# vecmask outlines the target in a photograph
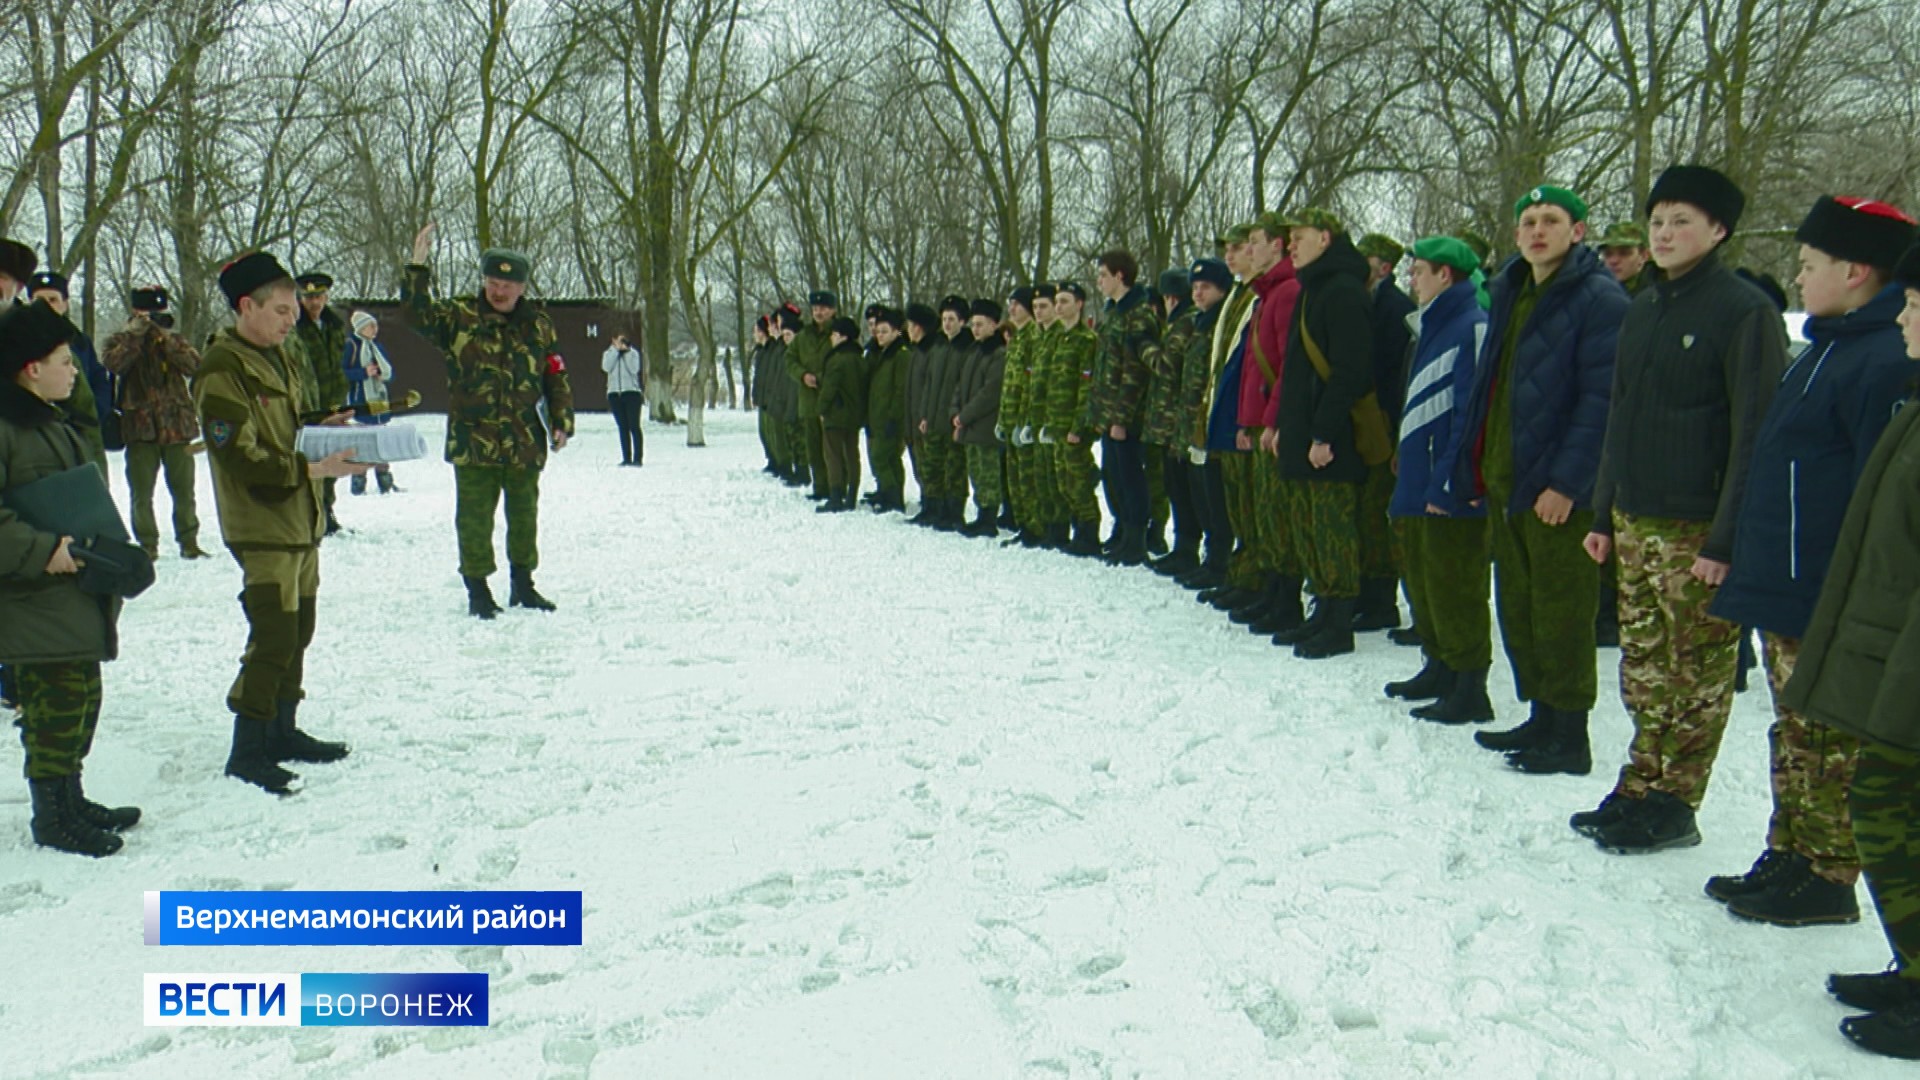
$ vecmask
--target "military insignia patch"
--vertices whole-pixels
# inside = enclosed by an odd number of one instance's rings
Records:
[[[1683,349],[1691,349],[1696,339],[1694,335],[1688,334],[1683,336],[1681,340]]]
[[[566,365],[563,357],[558,352],[546,356],[546,365],[548,374],[563,374],[566,370]]]
[[[223,448],[229,444],[234,434],[234,428],[230,422],[218,419],[213,419],[208,422],[206,433],[206,439],[209,445],[215,448]]]
[[[498,266],[498,270],[503,273],[510,273],[512,269],[512,264],[507,261],[501,261]]]

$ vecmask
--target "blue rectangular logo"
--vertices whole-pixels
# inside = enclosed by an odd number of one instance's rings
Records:
[[[145,942],[150,945],[372,945],[505,945],[578,946],[582,943],[582,893],[575,891],[503,892],[148,891],[144,899]]]
[[[488,977],[483,973],[349,973],[249,974],[216,973],[146,974],[142,1013],[147,1026],[487,1026],[489,1018]]]

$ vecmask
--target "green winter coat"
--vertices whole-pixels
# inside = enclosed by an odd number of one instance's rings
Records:
[[[1920,487],[1920,407],[1908,401],[1881,436],[1857,484],[1783,703],[1817,722],[1855,736],[1920,753],[1920,656],[1920,502],[1913,495]]]
[[[858,430],[863,426],[866,416],[865,362],[858,342],[846,341],[831,349],[824,359],[817,394],[817,409],[823,428],[839,431]]]
[[[546,312],[524,298],[505,316],[493,310],[483,297],[457,301],[435,299],[431,292],[431,271],[418,264],[405,267],[402,296],[416,329],[443,352],[448,365],[449,399],[445,459],[455,465],[542,469],[548,456],[549,426],[571,435],[574,429],[573,400],[564,361],[555,351],[556,335]]]
[[[1187,447],[1186,433],[1192,418],[1183,406],[1183,379],[1189,349],[1197,335],[1196,328],[1197,307],[1189,300],[1179,305],[1166,324],[1160,347],[1150,351],[1149,377],[1142,428],[1139,437],[1146,444],[1183,450]]]
[[[1080,433],[1083,437],[1104,434],[1104,429],[1096,429],[1088,419],[1099,339],[1091,327],[1081,323],[1064,329],[1055,344],[1050,364],[1046,429],[1053,438],[1062,442],[1069,433]]]
[[[959,335],[936,343],[929,367],[928,398],[926,402],[929,435],[942,435],[951,438],[953,418],[957,412],[955,400],[968,366],[973,361],[974,339],[964,326]]]
[[[259,348],[228,328],[218,332],[192,385],[212,475],[223,541],[232,550],[302,550],[318,544],[324,532],[323,483],[308,476],[308,460],[295,449],[301,424],[304,352],[295,343],[272,349]]]
[[[831,338],[827,331],[813,324],[802,328],[787,347],[785,357],[788,372],[797,388],[798,413],[803,421],[821,416],[820,388],[807,386],[804,375],[812,374],[817,384],[824,374],[827,356],[832,349]]]
[[[961,428],[956,441],[964,445],[990,447],[1000,446],[1000,441],[995,431],[1003,398],[1007,352],[997,335],[977,344],[974,356],[967,363],[963,379],[956,391],[954,406]]]
[[[304,354],[309,376],[308,388],[314,396],[304,411],[311,414],[331,414],[345,406],[349,395],[348,381],[343,363],[349,332],[348,326],[331,307],[323,308],[319,321],[309,319],[303,309],[295,328],[298,344]]]
[[[48,575],[45,570],[62,537],[38,530],[20,519],[5,504],[5,491],[93,462],[88,445],[60,407],[40,400],[11,380],[0,381],[0,664],[23,664],[106,661],[117,656],[117,620],[121,601],[84,593],[71,575]]]
[[[868,372],[866,429],[870,440],[876,439],[892,442],[903,442],[907,436],[907,398],[909,366],[913,355],[905,335],[900,335],[889,345],[867,357]]]
[[[1105,305],[1097,330],[1099,344],[1083,428],[1103,435],[1113,426],[1126,428],[1130,437],[1138,438],[1144,415],[1147,385],[1158,362],[1161,324],[1145,288],[1136,284],[1126,295]]]
[[[1037,324],[1030,322],[1013,330],[1010,343],[1005,347],[1002,383],[1002,394],[997,410],[997,424],[1008,438],[1026,423],[1033,379],[1033,354],[1041,332]]]

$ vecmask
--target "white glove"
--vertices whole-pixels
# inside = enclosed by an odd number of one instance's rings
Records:
[[[1206,465],[1208,458],[1208,452],[1197,447],[1190,447],[1187,454],[1190,462],[1195,466],[1202,466]]]
[[[1006,430],[1004,425],[995,424],[994,432],[996,439],[1002,441],[1006,441]]]
[[[1043,428],[1038,436],[1039,442],[1045,445],[1055,445],[1055,440],[1048,429]]]
[[[1016,431],[1015,438],[1015,444],[1022,447],[1033,445],[1034,441],[1031,426],[1023,425]]]

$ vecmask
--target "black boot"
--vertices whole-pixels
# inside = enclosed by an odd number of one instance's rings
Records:
[[[1297,577],[1277,575],[1270,592],[1271,602],[1266,611],[1260,618],[1247,625],[1250,632],[1260,636],[1270,637],[1295,631],[1305,623],[1306,617],[1301,594],[1302,580]]]
[[[1288,646],[1295,646],[1318,635],[1322,630],[1330,613],[1330,605],[1325,601],[1316,597],[1313,603],[1311,613],[1292,629],[1273,633],[1271,640],[1275,645]]]
[[[1843,1034],[1862,1049],[1885,1056],[1908,1060],[1920,1060],[1920,1002],[1910,1002],[1878,1013],[1849,1017],[1842,1021],[1840,1027]]]
[[[1409,647],[1422,647],[1424,643],[1422,638],[1417,629],[1411,626],[1388,631],[1388,640],[1396,646]]]
[[[1518,771],[1535,775],[1590,775],[1592,768],[1590,739],[1588,729],[1590,714],[1542,707],[1540,711],[1548,724],[1546,738],[1539,743],[1509,752],[1507,758],[1509,765]]]
[[[54,849],[98,858],[113,854],[121,849],[124,841],[118,836],[88,823],[69,807],[70,779],[65,777],[29,779],[32,809],[30,832],[36,844]]]
[[[349,755],[350,749],[345,743],[319,740],[297,728],[298,700],[283,699],[278,702],[278,709],[273,727],[272,757],[279,762],[293,761],[319,764],[336,762]]]
[[[1802,858],[1796,866],[1781,873],[1768,888],[1727,900],[1728,911],[1739,918],[1791,928],[1819,925],[1851,924],[1859,921],[1860,916],[1855,885],[1835,882],[1814,873],[1810,863]]]
[[[975,520],[959,528],[960,535],[972,538],[985,538],[991,539],[999,537],[999,529],[996,519],[989,510],[982,509],[977,512]]]
[[[1071,545],[1071,526],[1067,522],[1046,524],[1044,532],[1045,546],[1051,550],[1066,552]]]
[[[1434,703],[1412,710],[1413,717],[1432,722],[1453,725],[1488,722],[1494,719],[1494,710],[1489,700],[1486,687],[1488,667],[1456,671],[1447,695]]]
[[[1076,522],[1071,525],[1072,539],[1064,550],[1069,555],[1082,558],[1092,558],[1100,556],[1099,523],[1095,522]]]
[[[1371,632],[1399,628],[1401,620],[1398,604],[1398,580],[1394,578],[1363,578],[1360,595],[1353,621],[1353,631],[1358,632]]]
[[[1278,583],[1277,575],[1270,575],[1263,581],[1259,590],[1246,602],[1229,610],[1228,614],[1230,621],[1236,624],[1250,627],[1268,615],[1277,601],[1281,587]],[[1295,589],[1295,598],[1299,592]]]
[[[1648,854],[1671,849],[1696,846],[1701,842],[1694,810],[1678,797],[1666,792],[1652,791],[1642,799],[1630,801],[1627,809],[1611,824],[1600,827],[1594,838],[1597,845],[1611,854],[1626,855]]]
[[[493,598],[486,578],[468,576],[463,578],[468,594],[470,616],[485,620],[493,620],[502,610]]]
[[[916,514],[906,519],[908,524],[926,527],[931,527],[936,516],[936,508],[937,500],[927,497],[923,492],[918,510]]]
[[[280,766],[273,756],[273,721],[254,720],[235,713],[231,753],[225,768],[225,774],[245,781],[274,794],[283,796],[293,794],[292,784],[299,776]]]
[[[1019,528],[1019,524],[1011,503],[1003,500],[999,513],[995,522],[998,529],[1011,530]]]
[[[556,611],[556,606],[536,591],[532,577],[532,568],[515,566],[510,568],[510,576],[511,580],[509,605],[545,612]]]
[[[1532,703],[1529,718],[1521,724],[1507,731],[1475,733],[1474,740],[1480,747],[1493,751],[1507,753],[1540,745],[1548,741],[1552,733],[1552,719],[1547,708],[1537,701]]]
[[[1149,560],[1148,567],[1159,575],[1177,578],[1198,568],[1200,564],[1196,554],[1194,545],[1177,545],[1168,555]]]
[[[1418,673],[1410,679],[1386,684],[1384,691],[1388,697],[1411,701],[1439,700],[1445,698],[1451,690],[1454,678],[1453,671],[1433,657],[1426,657],[1424,665]]]
[[[1609,793],[1594,810],[1578,812],[1570,816],[1568,824],[1574,831],[1590,838],[1596,838],[1601,830],[1620,820],[1638,801],[1617,793]]]
[[[964,522],[964,499],[954,499],[949,498],[937,500],[936,516],[931,527],[940,532],[953,532],[958,530]]]
[[[1143,534],[1143,550],[1147,555],[1162,556],[1169,554],[1169,549],[1165,536],[1165,526],[1163,522],[1155,521],[1149,521]]]
[[[1356,597],[1341,598],[1322,598],[1319,603],[1324,612],[1322,624],[1318,632],[1294,646],[1294,656],[1303,659],[1325,659],[1354,652],[1353,614],[1357,604]]]
[[[1120,539],[1112,560],[1116,565],[1129,567],[1144,565],[1148,555],[1148,541],[1146,532],[1138,526],[1123,527]]]
[[[1828,992],[1841,1004],[1868,1012],[1882,1012],[1915,1002],[1920,1002],[1920,981],[1909,979],[1902,974],[1897,963],[1884,972],[1865,974],[1830,974],[1827,984]]]
[[[1758,893],[1770,887],[1793,868],[1796,861],[1804,861],[1804,857],[1792,852],[1767,848],[1755,861],[1746,873],[1735,875],[1719,875],[1709,878],[1704,887],[1707,896],[1721,902]]]
[[[841,510],[841,499],[839,489],[834,488],[829,491],[826,500],[820,503],[815,509],[816,514],[835,513]]]
[[[87,799],[84,792],[80,773],[76,772],[68,780],[67,800],[66,805],[73,815],[94,828],[116,832],[120,832],[135,826],[141,820],[141,810],[136,807],[109,807]]]

